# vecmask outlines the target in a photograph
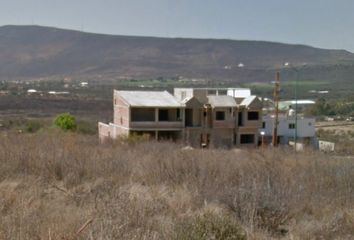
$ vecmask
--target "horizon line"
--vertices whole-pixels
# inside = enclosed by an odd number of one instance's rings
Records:
[[[196,40],[215,40],[234,41],[255,42],[259,42],[289,45],[307,47],[326,50],[345,51],[349,53],[354,54],[354,53],[349,50],[340,48],[329,48],[317,47],[309,44],[299,43],[294,43],[284,42],[273,40],[265,40],[257,39],[253,40],[249,39],[222,38],[200,37],[176,36],[152,35],[147,35],[131,34],[131,35],[100,32],[96,32],[86,31],[82,29],[80,30],[77,29],[60,27],[47,25],[29,24],[7,24],[3,25],[0,25],[0,28],[7,27],[30,27],[49,28],[67,31],[70,31],[82,33],[100,35],[109,36],[113,36],[120,37],[118,36],[127,37],[131,37],[154,38],[173,39]]]

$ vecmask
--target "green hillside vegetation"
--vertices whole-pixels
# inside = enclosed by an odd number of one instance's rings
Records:
[[[340,116],[345,118],[346,117],[354,117],[354,97],[347,97],[349,98],[342,99],[338,99],[334,100],[334,99],[329,100],[329,101],[324,98],[319,98],[314,105],[306,109],[306,113],[310,115],[319,117],[324,116]]]

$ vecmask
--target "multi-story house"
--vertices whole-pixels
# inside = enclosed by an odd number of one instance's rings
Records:
[[[166,91],[120,91],[114,90],[113,103],[113,123],[106,124],[102,123],[98,124],[100,140],[103,140],[107,138],[115,139],[120,136],[128,136],[133,134],[142,135],[148,135],[157,140],[167,138],[177,140],[183,136],[184,126],[183,116],[184,110],[184,104],[179,102],[176,98]]]
[[[99,135],[101,140],[108,138],[115,138],[132,134],[145,134],[157,139],[171,139],[184,142],[189,145],[194,146],[206,147],[210,146],[221,147],[244,146],[258,146],[258,130],[262,125],[262,105],[260,100],[255,96],[251,95],[249,89],[245,89],[229,88],[225,89],[203,88],[174,88],[174,96],[167,92],[135,91],[114,91],[114,118],[113,123],[107,124],[99,123]]]
[[[217,147],[224,146],[228,147],[245,145],[256,146],[258,143],[258,129],[262,126],[261,113],[262,106],[261,102],[256,96],[252,96],[249,89],[229,88],[174,88],[174,96],[185,104],[185,141],[191,145],[195,146],[199,144],[202,146],[212,145]]]

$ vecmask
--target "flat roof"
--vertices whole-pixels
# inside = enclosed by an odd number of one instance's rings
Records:
[[[177,87],[173,89],[186,89],[203,90],[250,90],[250,88],[241,88],[225,87],[196,87],[198,88],[190,87]]]
[[[184,107],[184,104],[178,102],[176,98],[168,92],[166,91],[126,91],[114,90],[114,94],[116,94],[122,97],[130,106],[137,107]]]
[[[279,103],[284,103],[295,104],[297,102],[299,104],[315,104],[315,101],[311,100],[303,100],[299,99],[301,100],[294,100],[282,101]]]
[[[229,88],[227,91],[227,95],[232,96],[236,98],[246,98],[250,96],[251,96],[251,90],[247,88]]]

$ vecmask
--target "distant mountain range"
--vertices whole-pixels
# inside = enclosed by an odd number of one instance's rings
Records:
[[[165,38],[147,37],[120,36],[97,34],[39,26],[2,26],[0,30],[0,80],[6,80],[42,78],[57,76],[72,76],[89,77],[100,75],[102,80],[107,76],[121,78],[139,78],[174,77],[181,76],[192,78],[223,79],[237,81],[260,81],[274,75],[274,69],[280,68],[284,62],[290,62],[298,67],[306,62],[308,68],[317,69],[330,68],[337,65],[348,66],[351,72],[354,61],[354,54],[344,50],[329,50],[300,45],[296,45],[259,41],[249,41],[206,39]],[[327,75],[316,72],[314,78],[325,78]]]

